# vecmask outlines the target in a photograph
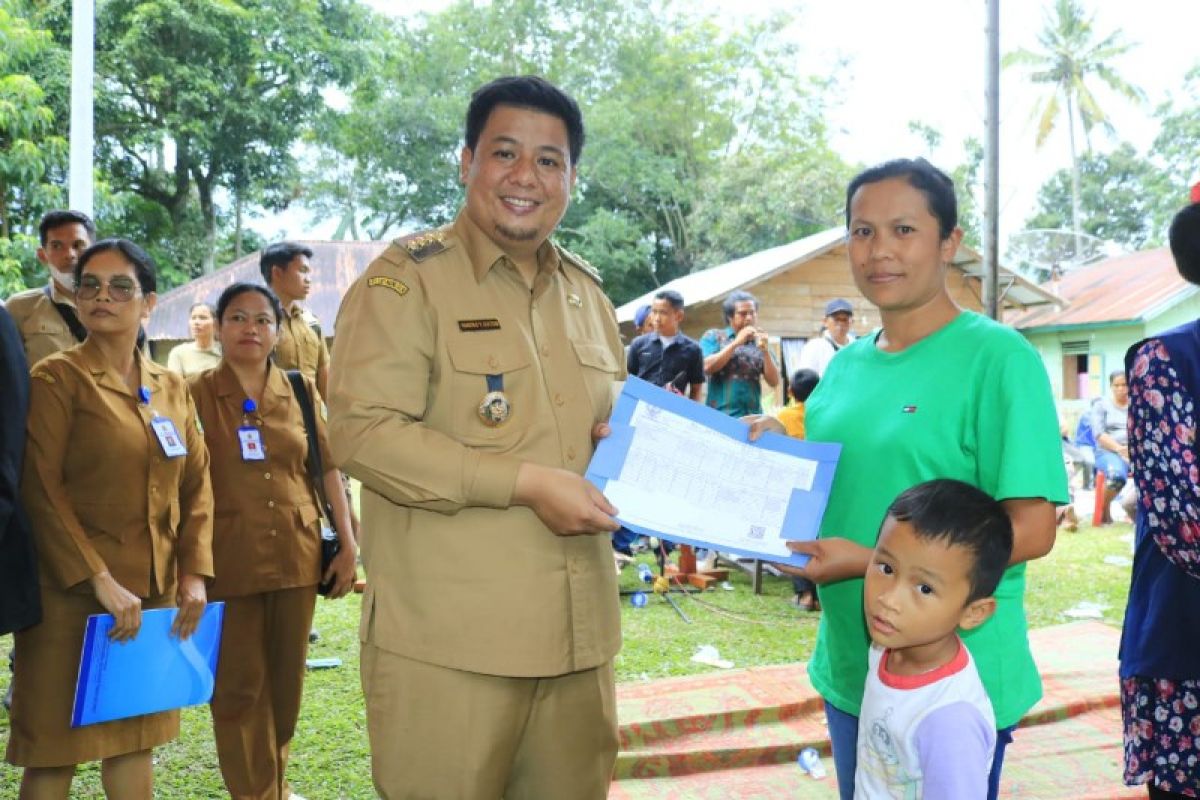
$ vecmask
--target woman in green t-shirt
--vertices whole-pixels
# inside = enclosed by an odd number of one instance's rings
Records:
[[[962,237],[952,181],[927,161],[897,160],[864,171],[848,185],[846,206],[849,263],[857,289],[880,310],[881,329],[840,350],[805,407],[808,439],[842,443],[842,454],[818,541],[791,544],[793,550],[811,556],[806,567],[794,573],[815,581],[824,612],[809,669],[811,681],[824,698],[842,798],[853,798],[859,709],[866,675],[869,638],[863,614],[863,578],[888,504],[903,490],[934,477],[968,481],[1002,501],[1015,529],[1012,562],[996,593],[997,611],[992,620],[962,636],[976,662],[1000,727],[988,792],[996,798],[1004,749],[1018,720],[1041,696],[1040,680],[1029,649],[1023,603],[1025,562],[1048,554],[1055,540],[1055,504],[1068,500],[1057,423],[1048,377],[1035,350],[1015,331],[955,304],[948,282],[949,269]],[[775,429],[765,420],[754,427]]]

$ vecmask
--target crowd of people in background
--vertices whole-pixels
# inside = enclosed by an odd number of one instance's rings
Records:
[[[822,612],[808,676],[823,698],[841,798],[923,796],[994,799],[1017,723],[1043,694],[1027,636],[1025,568],[1055,543],[1056,509],[1070,502],[1051,385],[1037,352],[1014,330],[955,304],[946,278],[962,238],[953,181],[923,159],[890,161],[857,174],[844,196],[849,268],[858,292],[879,314],[880,328],[855,338],[853,303],[833,298],[790,375],[784,375],[752,294],[735,290],[722,303],[723,325],[693,340],[682,331],[686,298],[666,288],[635,316],[639,335],[623,348],[613,308],[592,266],[550,240],[568,206],[584,144],[583,117],[574,99],[539,77],[501,77],[472,94],[459,161],[466,199],[452,225],[397,240],[351,286],[339,310],[335,353],[304,301],[311,288],[312,250],[286,241],[262,250],[262,283],[236,283],[189,311],[191,341],[172,350],[165,368],[146,355],[144,328],[158,301],[156,264],[135,242],[97,236],[92,220],[75,210],[47,213],[38,231],[47,284],[10,297],[0,312],[0,633],[15,631],[8,762],[23,768],[21,798],[67,798],[78,763],[98,761],[109,798],[151,798],[154,748],[178,736],[178,710],[76,728],[69,725],[83,629],[89,614],[111,613],[116,641],[137,636],[145,610],[175,607],[174,636],[189,638],[209,601],[225,602],[225,621],[211,710],[218,765],[231,798],[298,798],[286,778],[318,588],[336,600],[355,586],[359,550],[370,580],[363,598],[361,672],[375,787],[381,797],[604,798],[618,749],[613,661],[620,647],[620,613],[610,547],[629,548],[612,504],[582,476],[612,409],[612,384],[630,374],[747,422],[752,441],[767,431],[842,445],[840,461],[818,540],[788,543],[808,564],[781,568],[795,578],[795,604]],[[1200,793],[1200,649],[1189,646],[1200,630],[1200,468],[1196,459],[1196,400],[1200,395],[1200,320],[1134,345],[1089,417],[1106,502],[1130,477],[1137,488],[1135,558],[1120,655],[1126,783],[1148,785],[1152,799]],[[1171,250],[1184,278],[1200,285],[1200,202],[1181,211],[1170,228]],[[762,391],[783,385],[787,404],[765,417]],[[323,523],[340,544],[329,564],[321,561]],[[362,482],[361,526],[348,491],[347,474]]]

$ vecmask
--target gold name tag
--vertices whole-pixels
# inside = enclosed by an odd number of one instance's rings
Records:
[[[458,326],[461,331],[467,332],[496,330],[500,330],[501,326],[498,319],[474,319],[472,320],[458,320]]]

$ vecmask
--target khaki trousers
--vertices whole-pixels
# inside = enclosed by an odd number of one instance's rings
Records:
[[[220,768],[228,791],[234,800],[287,800],[290,793],[284,776],[289,748],[299,714],[309,634],[316,597],[315,587],[309,586],[225,599],[224,625],[211,710]]]
[[[517,678],[471,673],[411,660],[363,642],[361,672],[366,702],[374,784],[382,800],[601,800],[607,796],[617,748],[614,677],[611,662],[596,668],[550,678]]]

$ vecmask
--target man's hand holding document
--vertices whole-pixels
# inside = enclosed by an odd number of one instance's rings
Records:
[[[748,441],[749,427],[741,421],[631,376],[617,399],[609,425],[612,432],[599,443],[586,475],[619,510],[617,519],[630,530],[678,542],[801,567],[809,557],[791,552],[786,545],[787,540],[814,540],[818,533],[840,452],[840,445],[810,442],[766,432],[755,442]]]

